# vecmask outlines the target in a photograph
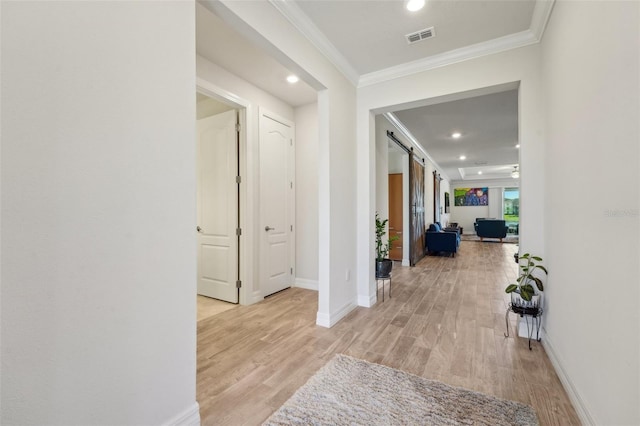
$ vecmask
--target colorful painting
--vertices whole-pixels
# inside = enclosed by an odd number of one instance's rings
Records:
[[[482,188],[455,188],[454,193],[455,206],[488,206],[488,187]]]

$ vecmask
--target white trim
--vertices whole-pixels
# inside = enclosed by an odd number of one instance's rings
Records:
[[[539,43],[541,41],[553,8],[556,0],[537,0],[535,3],[533,14],[530,26],[530,29],[536,38]]]
[[[340,71],[354,86],[357,86],[359,78],[358,72],[353,68],[349,62],[317,27],[305,13],[291,0],[268,0],[272,5],[305,37]]]
[[[296,287],[305,289],[318,291],[318,280],[312,280],[300,278],[298,278],[296,276],[294,286]]]
[[[388,112],[383,114],[392,125],[421,152],[433,165],[436,170],[440,170],[440,174],[445,180],[450,181],[449,177],[441,170],[443,170],[439,165],[428,153],[417,140],[412,134],[396,116],[392,112]]]
[[[561,382],[571,401],[582,424],[587,425],[595,425],[596,423],[583,400],[574,386],[569,376],[564,369],[547,333],[545,332],[546,337],[542,342],[544,348]]]
[[[472,59],[534,44],[539,41],[531,30],[526,30],[521,32],[501,37],[491,40],[464,47],[395,66],[365,74],[360,77],[358,87],[364,87],[436,68],[442,67]]]
[[[200,426],[201,422],[199,411],[199,405],[196,401],[192,406],[180,414],[174,417],[163,425],[167,426]]]
[[[264,296],[262,295],[262,291],[259,289],[252,292],[251,299],[250,303],[246,303],[248,304],[251,304],[259,302],[264,300]]]
[[[410,264],[410,260],[408,259],[403,259],[402,262],[402,266],[411,266]]]
[[[364,295],[358,295],[358,306],[366,307],[369,308],[375,305],[377,301],[377,295],[376,293],[372,293],[372,294],[368,296]]]
[[[336,312],[332,314],[323,313],[319,312],[317,314],[316,324],[323,327],[330,328],[337,323],[342,319],[350,312],[358,306],[353,302],[349,302],[346,304]]]

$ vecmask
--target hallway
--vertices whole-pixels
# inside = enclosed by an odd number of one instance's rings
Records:
[[[330,330],[316,326],[317,292],[293,288],[252,306],[242,306],[198,322],[197,381],[197,399],[200,405],[202,424],[260,424],[336,353],[343,353],[458,386],[529,404],[535,409],[541,425],[579,424],[578,418],[540,343],[532,342],[533,350],[529,352],[526,338],[504,338],[507,296],[503,290],[516,276],[517,266],[512,257],[518,247],[513,244],[463,241],[456,258],[426,256],[413,268],[394,265],[392,297],[368,309],[358,307]],[[511,326],[515,326],[515,315],[511,315]]]

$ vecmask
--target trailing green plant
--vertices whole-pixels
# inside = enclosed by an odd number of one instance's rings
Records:
[[[533,256],[528,253],[525,254],[518,256],[518,261],[520,273],[516,282],[508,285],[505,290],[506,293],[510,293],[514,292],[519,293],[522,298],[526,301],[531,301],[532,297],[535,293],[535,290],[532,283],[534,282],[539,291],[544,291],[543,281],[539,277],[534,275],[535,270],[540,270],[547,274],[547,268],[535,262],[541,262],[543,259],[537,256]]]
[[[383,242],[383,237],[386,236],[386,228],[388,221],[388,219],[381,220],[377,212],[375,216],[376,226],[376,261],[381,261],[387,258],[389,252],[392,248],[392,244],[399,238],[397,236],[393,236],[388,238],[387,243]]]

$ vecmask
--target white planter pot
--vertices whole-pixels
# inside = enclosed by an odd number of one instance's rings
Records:
[[[529,308],[542,308],[542,294],[537,294],[533,295],[531,301],[527,301],[522,298],[519,293],[513,292],[509,294],[511,294],[511,302],[512,306],[516,307]]]

